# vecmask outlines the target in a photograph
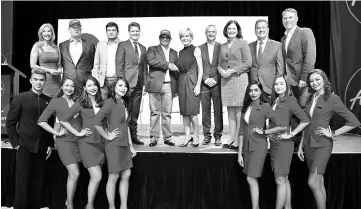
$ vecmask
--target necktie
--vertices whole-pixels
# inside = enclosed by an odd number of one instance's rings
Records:
[[[133,42],[135,50],[136,55],[137,63],[139,63],[139,54],[137,46],[137,42]]]
[[[263,48],[262,44],[263,46],[263,42],[262,40],[259,44],[259,46],[257,58],[258,62],[261,60],[263,52]]]

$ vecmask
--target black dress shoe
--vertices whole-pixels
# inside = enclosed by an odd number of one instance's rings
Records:
[[[210,144],[211,140],[210,138],[205,138],[203,141],[202,145],[206,145]]]
[[[215,146],[221,146],[222,145],[221,140],[222,139],[215,139]]]
[[[175,146],[175,143],[170,140],[164,140],[164,144],[166,144],[170,146]]]
[[[141,145],[145,145],[143,144],[145,143],[136,138],[133,138],[132,140],[133,144]]]
[[[149,146],[152,147],[156,146],[157,145],[157,141],[154,140],[150,142]]]

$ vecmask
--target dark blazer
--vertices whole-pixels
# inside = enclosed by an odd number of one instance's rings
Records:
[[[138,64],[137,57],[133,46],[130,40],[119,42],[116,54],[116,72],[118,76],[125,77],[129,83],[130,88],[134,88],[137,84],[139,77],[140,81],[140,85],[144,87],[148,73],[146,59],[146,47],[139,43],[140,52],[140,59]]]
[[[174,49],[170,49],[169,56],[169,62],[167,62],[161,45],[153,46],[148,48],[146,56],[149,67],[149,73],[147,77],[146,85],[145,89],[147,92],[156,93],[161,90],[169,63],[175,64],[178,59],[177,53]],[[173,98],[177,92],[177,81],[179,77],[179,72],[175,71],[170,71],[169,69],[169,73],[171,80],[171,86],[172,92]]]
[[[126,110],[122,102],[120,101],[119,100],[116,104],[112,98],[111,98],[107,100],[106,100],[103,105],[94,118],[93,123],[93,125],[102,126],[104,120],[106,117],[109,127],[109,132],[111,132],[118,128],[121,132],[120,136],[117,137],[110,141],[107,141],[108,144],[111,144],[117,146],[129,146],[128,134],[128,130],[126,120]]]
[[[21,93],[16,96],[11,103],[7,116],[6,121],[6,127],[11,145],[14,148],[20,145],[28,151],[34,153],[39,153],[37,152],[45,153],[48,146],[53,146],[54,142],[52,134],[37,125],[37,121],[40,116],[49,103],[51,98],[44,94],[38,95],[31,90],[26,92]],[[53,116],[49,122],[52,126],[54,122]]]
[[[285,67],[287,76],[290,84],[294,86],[298,85],[299,80],[306,81],[308,73],[313,70],[316,60],[316,43],[315,38],[311,29],[309,28],[301,28],[297,26],[291,38],[287,50],[286,54],[285,45],[286,35],[283,36],[281,40],[282,46],[282,50],[283,56],[285,60]]]
[[[329,99],[326,102],[324,99],[324,95],[321,95],[318,99],[315,106],[312,118],[310,115],[310,109],[312,105],[312,101],[307,103],[305,111],[307,115],[311,118],[311,122],[304,130],[304,145],[310,142],[310,147],[322,147],[331,145],[333,143],[332,139],[325,136],[320,136],[316,134],[316,130],[318,127],[327,128],[329,127],[329,123],[335,113],[336,113],[342,117],[347,121],[345,125],[349,126],[356,127],[360,126],[360,122],[352,112],[350,112],[348,108],[344,105],[339,96],[335,95],[336,94],[331,94]]]
[[[78,101],[74,103],[74,104],[66,113],[66,114],[60,117],[58,121],[65,121],[70,122],[71,118],[73,118],[74,115],[78,114],[82,117],[82,121],[83,125],[82,129],[88,128],[92,130],[92,135],[79,137],[79,140],[82,141],[90,143],[103,143],[103,142],[102,138],[93,125],[94,123],[95,113],[93,108],[85,108],[80,105],[79,101]]]
[[[310,122],[310,120],[306,113],[304,111],[299,105],[295,97],[293,96],[287,96],[287,97],[280,101],[278,103],[274,111],[278,120],[278,121],[282,127],[287,127],[289,130],[290,124],[290,120],[293,115],[294,115],[299,119],[299,123],[306,123]],[[270,127],[274,127],[277,125],[271,121],[270,126]]]
[[[212,60],[212,64],[210,64],[208,48],[207,42],[198,47],[202,50],[201,51],[202,62],[203,66],[203,70],[202,81],[201,90],[208,90],[216,88],[220,90],[220,86],[221,78],[219,74],[217,69],[218,63],[219,52],[221,44],[219,42],[215,42],[214,51],[213,50]],[[210,87],[206,84],[203,82],[208,78],[212,78],[217,82],[216,86]]]
[[[89,43],[83,39],[81,39],[82,41],[82,53],[76,65],[74,63],[71,57],[69,50],[70,40],[65,41],[59,44],[59,46],[61,54],[61,64],[63,68],[63,76],[69,76],[76,79],[78,87],[79,89],[82,85],[82,81],[83,82],[86,76],[91,76],[91,72],[93,68],[95,51],[95,46],[93,43]]]
[[[68,103],[64,97],[58,97],[60,98],[55,98],[50,101],[50,103],[45,109],[41,115],[38,120],[38,123],[43,122],[48,122],[48,119],[53,115],[54,115],[58,118],[62,118],[69,112],[70,108],[68,104]],[[79,115],[77,117],[69,119],[69,123],[77,130],[80,131],[81,129],[81,119]],[[70,133],[56,138],[58,139],[66,141],[76,141],[79,139],[71,133],[69,132]]]
[[[257,41],[250,43],[249,46],[251,52],[252,58],[252,64],[250,69],[249,74],[250,81],[258,81],[262,84],[263,88],[266,93],[271,94],[272,90],[273,83],[276,76],[284,74],[284,61],[282,53],[282,47],[281,43],[270,39],[268,39],[264,46],[265,46],[261,59],[258,62],[257,55]]]
[[[266,135],[261,135],[256,133],[252,133],[252,129],[257,127],[263,129],[265,128],[265,125],[267,118],[274,122],[277,126],[280,126],[280,122],[279,118],[277,118],[275,113],[271,108],[269,104],[265,103],[261,104],[259,102],[254,104],[250,114],[249,120],[249,124],[247,124],[244,120],[244,118],[245,114],[242,114],[242,118],[244,126],[243,125],[244,131],[243,151],[253,151],[258,149],[258,147],[263,147],[267,146],[267,144]]]

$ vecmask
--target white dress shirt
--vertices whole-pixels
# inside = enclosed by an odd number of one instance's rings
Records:
[[[315,108],[317,101],[320,96],[324,94],[324,91],[323,93],[317,96],[316,95],[316,94],[313,95],[313,99],[312,104],[310,110],[310,115],[312,119],[313,116],[314,108]]]
[[[119,39],[117,39],[113,42],[109,42],[109,39],[107,42],[107,64],[106,77],[114,77],[116,76],[115,65],[116,52],[118,47]]]
[[[297,26],[296,24],[287,34],[287,31],[285,31],[285,35],[287,35],[285,42],[285,50],[287,54],[287,51],[288,45],[293,34]]]
[[[251,114],[252,108],[254,106],[250,105],[247,110],[245,114],[244,120],[245,120],[247,124],[249,124],[250,112]]]
[[[208,51],[209,61],[210,59],[210,64],[212,64],[213,59],[213,55],[215,43],[214,41],[213,44],[211,44],[207,42]]]
[[[163,51],[167,62],[169,62],[170,48],[169,46],[167,50],[165,47],[161,46],[161,47]],[[164,82],[169,82],[171,81],[169,73],[169,69],[167,69],[166,72],[164,80]]]
[[[69,47],[69,52],[73,61],[73,62],[76,67],[78,60],[79,62],[80,57],[82,53],[82,40],[80,39],[77,40],[71,37]]]

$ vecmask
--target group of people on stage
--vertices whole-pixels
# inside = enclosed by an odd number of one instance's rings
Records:
[[[177,96],[185,130],[185,137],[181,147],[186,147],[190,142],[193,147],[199,146],[198,114],[202,105],[203,146],[211,143],[211,109],[213,101],[214,121],[215,127],[213,133],[215,146],[220,146],[223,129],[222,106],[227,106],[231,140],[223,144],[223,148],[238,149],[238,161],[247,177],[250,188],[253,209],[259,208],[259,189],[257,179],[261,176],[268,147],[267,138],[270,142],[271,163],[277,185],[277,195],[276,208],[291,208],[291,191],[288,176],[294,148],[293,137],[302,133],[301,144],[298,149],[298,157],[304,161],[303,146],[309,171],[308,183],[315,197],[317,208],[326,209],[326,197],[323,175],[332,150],[332,139],[360,125],[359,121],[344,105],[339,97],[333,94],[330,83],[324,71],[314,68],[316,57],[315,39],[311,29],[297,27],[298,18],[296,9],[285,9],[282,14],[282,21],[286,30],[281,42],[269,39],[269,21],[261,19],[254,24],[257,40],[249,44],[243,39],[241,27],[236,20],[227,21],[222,34],[229,40],[223,44],[216,42],[217,27],[209,24],[205,30],[206,42],[199,47],[192,45],[193,33],[189,28],[179,30],[179,37],[184,47],[179,53],[169,47],[172,37],[169,30],[161,30],[159,36],[159,45],[147,48],[138,42],[141,30],[140,25],[134,21],[128,25],[129,40],[123,41],[118,40],[119,29],[117,23],[109,22],[105,27],[108,40],[94,45],[81,38],[81,21],[72,19],[69,23],[70,39],[56,46],[54,28],[49,24],[42,25],[38,31],[39,41],[33,45],[30,58],[32,90],[15,96],[8,113],[6,126],[12,146],[17,149],[16,170],[15,209],[26,208],[39,208],[44,165],[54,143],[52,135],[56,138],[56,145],[60,159],[68,171],[66,208],[73,208],[73,199],[79,175],[78,163],[82,162],[90,174],[87,209],[92,209],[94,200],[102,174],[101,167],[106,162],[109,174],[106,189],[109,208],[115,208],[114,201],[116,181],[120,178],[119,189],[122,209],[126,209],[130,174],[133,166],[132,159],[136,154],[132,144],[145,144],[137,138],[137,124],[143,92],[149,93],[150,123],[150,146],[156,146],[160,137],[161,129],[165,145],[174,146],[170,127],[173,98]],[[329,128],[329,123],[335,113],[340,115],[348,122],[342,127],[333,131]],[[190,133],[193,126],[193,137]]]

